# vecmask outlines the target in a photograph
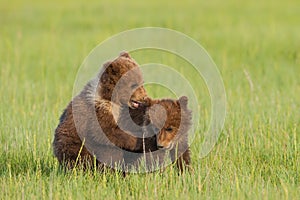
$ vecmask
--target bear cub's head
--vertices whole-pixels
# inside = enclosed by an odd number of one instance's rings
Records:
[[[188,131],[191,125],[191,112],[187,106],[188,102],[188,98],[185,96],[181,96],[178,100],[168,99],[157,100],[153,100],[152,105],[148,111],[148,114],[151,122],[151,126],[153,130],[156,134],[156,143],[158,148],[171,149],[175,148],[178,144],[182,143],[187,144],[188,136]]]
[[[99,90],[98,92],[101,98],[111,101],[119,105],[124,106],[134,109],[141,107],[148,103],[148,97],[146,92],[143,86],[143,77],[140,69],[137,63],[131,57],[127,52],[123,52],[115,59],[104,64],[103,69],[99,75]]]

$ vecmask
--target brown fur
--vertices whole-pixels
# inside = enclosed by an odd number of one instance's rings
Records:
[[[53,143],[54,153],[60,164],[73,168],[76,163],[85,167],[93,165],[94,161],[102,169],[106,164],[113,168],[116,163],[120,164],[124,160],[128,163],[134,163],[139,159],[141,154],[136,154],[136,156],[132,156],[131,152],[141,153],[144,152],[160,152],[156,155],[163,161],[165,151],[164,147],[170,151],[172,161],[176,161],[178,168],[183,172],[184,166],[189,166],[190,160],[190,154],[187,133],[189,128],[191,117],[191,113],[187,108],[187,98],[183,97],[178,100],[165,99],[163,100],[150,100],[147,96],[146,92],[142,85],[143,80],[140,72],[138,66],[128,53],[123,53],[118,58],[111,62],[106,63],[103,68],[98,77],[88,83],[81,92],[69,104],[61,116],[59,124],[55,131],[55,137]],[[159,109],[149,109],[149,105],[161,105],[167,112],[166,124],[162,124],[162,111]],[[149,127],[162,127],[157,135]],[[133,102],[140,104],[138,108],[133,106]],[[146,125],[149,125],[147,130],[141,128]],[[158,146],[162,147],[163,151],[158,151]],[[167,129],[171,126],[173,128],[171,132]],[[132,119],[136,126],[132,126]],[[127,153],[121,150],[128,150],[128,156]],[[119,90],[115,94],[114,90]]]
[[[65,165],[70,168],[74,167],[76,162],[86,165],[92,165],[93,161],[93,155],[97,156],[97,165],[102,168],[104,164],[119,162],[123,159],[122,149],[130,151],[139,151],[143,148],[141,140],[136,137],[121,130],[117,124],[118,118],[123,107],[127,107],[134,109],[137,104],[141,106],[147,102],[147,94],[142,85],[143,79],[137,63],[130,57],[128,53],[122,53],[119,57],[112,61],[105,64],[98,77],[88,83],[80,93],[69,104],[61,116],[59,124],[55,131],[55,135],[53,143],[54,153],[60,164]],[[119,92],[114,93],[114,89]],[[133,94],[130,96],[127,94]],[[103,163],[98,162],[99,160]]]
[[[181,173],[185,167],[189,168],[190,162],[190,151],[188,143],[188,131],[191,125],[191,111],[187,108],[188,101],[188,97],[182,96],[178,100],[166,99],[160,100],[156,103],[164,108],[164,111],[166,115],[166,119],[164,125],[161,124],[162,114],[163,113],[161,109],[158,110],[154,108],[149,110],[150,119],[152,124],[157,128],[161,127],[156,137],[157,141],[157,148],[165,150],[170,151],[171,161],[175,162]]]
[[[167,151],[171,157],[171,161],[175,162],[180,171],[183,172],[185,168],[189,168],[190,162],[190,151],[188,143],[188,131],[191,125],[191,111],[187,108],[188,101],[187,97],[183,96],[177,100],[168,99],[156,100],[151,100],[150,105],[151,107],[146,108],[144,112],[144,117],[145,135],[150,137],[145,138],[144,149],[143,149],[145,153],[152,152],[146,156],[146,162],[148,162],[148,166],[151,170],[153,160],[156,163],[158,159],[158,163],[162,166],[166,158],[165,157]],[[136,117],[138,124],[141,124],[140,118],[135,116],[141,115],[142,111],[132,110],[130,115],[135,119]]]

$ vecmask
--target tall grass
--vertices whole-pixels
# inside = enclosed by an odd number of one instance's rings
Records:
[[[130,2],[121,1],[101,2],[97,1],[79,2],[70,1],[28,2],[14,0],[8,1],[0,1],[0,67],[0,131],[1,152],[0,159],[0,199],[83,199],[175,199],[199,199],[203,198],[218,199],[299,199],[300,163],[299,123],[300,115],[300,53],[299,49],[300,39],[299,13],[300,5],[298,1],[233,1],[155,1],[149,2],[135,1]],[[191,147],[193,172],[177,176],[176,168],[170,166],[163,172],[156,172],[149,174],[131,174],[123,179],[119,174],[77,170],[68,172],[62,171],[52,153],[53,134],[60,114],[72,97],[72,89],[77,70],[85,57],[94,46],[110,36],[124,30],[146,26],[159,26],[178,30],[192,37],[205,47],[217,64],[223,78],[227,94],[227,118],[221,137],[213,150],[207,157],[200,159],[197,154],[200,150],[201,138],[210,116],[209,97],[204,84],[199,82],[198,94],[201,100],[200,124]],[[161,59],[172,65],[180,64],[176,60],[161,58],[162,55],[148,53],[148,61]],[[149,87],[150,95],[158,97],[165,95],[165,90]],[[143,51],[134,56],[138,62],[143,60]]]

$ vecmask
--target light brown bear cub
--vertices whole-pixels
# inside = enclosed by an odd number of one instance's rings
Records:
[[[185,167],[189,167],[190,163],[190,151],[188,141],[188,132],[190,128],[192,123],[191,121],[192,117],[191,110],[188,109],[188,97],[182,96],[178,100],[168,99],[156,100],[152,103],[153,107],[149,109],[148,113],[152,124],[156,133],[156,142],[157,148],[170,152],[171,161],[176,162],[177,166],[182,173]],[[165,118],[165,122],[163,123],[164,120],[161,120]]]
[[[140,125],[143,124],[144,144],[143,148],[145,155],[138,158],[137,159],[143,158],[146,163],[147,170],[151,171],[156,169],[155,166],[165,167],[167,158],[165,156],[169,154],[172,162],[175,162],[181,173],[185,168],[189,169],[190,163],[190,151],[188,141],[188,132],[191,126],[192,115],[191,110],[188,109],[188,98],[184,96],[177,100],[171,99],[159,99],[151,100],[148,106],[133,110],[130,110],[131,115],[135,122]]]

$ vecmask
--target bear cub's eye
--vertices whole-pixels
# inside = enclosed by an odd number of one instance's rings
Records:
[[[171,127],[169,127],[164,129],[166,130],[164,131],[171,132],[173,131],[173,128]]]
[[[138,85],[139,84],[135,83],[131,85],[131,89],[134,89],[138,87]]]

